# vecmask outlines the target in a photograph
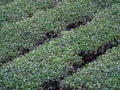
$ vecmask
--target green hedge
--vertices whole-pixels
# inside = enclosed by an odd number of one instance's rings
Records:
[[[62,90],[65,90],[69,88],[71,88],[77,90],[79,89],[80,90],[84,88],[84,89],[93,90],[119,90],[120,88],[120,60],[119,62],[120,58],[120,46],[117,47],[112,48],[114,49],[109,50],[103,55],[97,58],[97,60],[91,63],[90,63],[83,68],[78,70],[78,71],[71,76],[70,76],[66,78],[64,79],[66,80],[61,81],[61,87],[65,88]]]
[[[103,45],[107,42],[111,41],[115,39],[120,39],[119,21],[118,20],[120,8],[119,9],[119,4],[111,7],[111,9],[106,9],[102,12],[96,15],[95,19],[89,24],[87,26],[83,26],[81,27],[68,32],[62,32],[62,37],[45,43],[26,55],[22,57],[12,61],[12,62],[5,64],[1,67],[0,68],[0,89],[6,89],[4,90],[11,89],[19,89],[23,90],[28,89],[33,89],[33,90],[38,88],[42,89],[44,87],[40,87],[41,84],[46,81],[49,80],[53,79],[53,78],[61,76],[63,74],[65,74],[69,71],[67,70],[72,70],[72,69],[71,65],[74,63],[82,63],[82,57],[77,55],[79,54],[78,53],[83,50],[85,50],[91,52],[97,50],[97,48]]]
[[[3,23],[3,25],[8,22],[14,22],[19,21],[26,18],[32,17],[33,14],[37,12],[37,10],[48,10],[46,9],[51,8],[55,6],[59,1],[59,0],[54,1],[56,0],[15,0],[15,1],[11,3],[0,7],[0,22],[1,26]]]
[[[40,44],[44,42],[47,37],[47,39],[51,38],[55,35],[54,34],[61,32],[59,31],[64,31],[67,24],[72,22],[79,21],[77,20],[83,21],[82,18],[84,16],[89,15],[87,16],[92,16],[92,14],[97,8],[93,5],[88,2],[84,2],[84,0],[80,0],[82,1],[71,3],[67,3],[63,5],[62,5],[57,8],[53,10],[43,11],[41,11],[34,15],[32,18],[18,22],[10,24],[5,25],[0,31],[0,38],[1,42],[0,47],[0,54],[1,52],[0,58],[0,62],[7,62],[21,55],[21,52],[25,52],[31,50]],[[50,36],[49,34],[50,37],[49,38],[46,36],[49,32]],[[81,4],[81,5],[78,4],[82,3]]]

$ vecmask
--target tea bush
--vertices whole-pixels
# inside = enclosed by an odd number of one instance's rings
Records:
[[[65,87],[64,88],[63,90],[65,90],[69,88],[72,88],[76,90],[80,89],[80,90],[84,88],[84,89],[95,90],[102,90],[100,89],[107,90],[105,89],[112,90],[119,90],[120,88],[119,80],[120,74],[120,46],[116,47],[112,48],[114,49],[109,50],[103,55],[97,58],[94,62],[87,64],[84,68],[80,69],[75,73],[71,76],[66,78],[61,83],[61,87]]]
[[[9,22],[9,23],[18,21],[28,18],[33,17],[31,16],[39,10],[46,10],[50,8],[52,8],[57,5],[57,2],[58,4],[59,0],[54,1],[56,0],[13,0],[15,1],[11,3],[0,7],[0,24],[3,25],[8,22]]]

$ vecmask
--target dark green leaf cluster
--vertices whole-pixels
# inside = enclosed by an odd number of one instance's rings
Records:
[[[15,1],[13,0],[0,0],[0,5],[5,5],[9,3]]]
[[[34,13],[35,13],[39,10],[47,10],[47,9],[55,7],[59,1],[60,0],[56,0],[56,3],[55,0],[15,0],[9,4],[4,5],[0,7],[0,25],[3,25],[8,22],[11,23],[11,22],[15,22],[28,18],[32,17]],[[12,1],[10,0],[2,0],[3,2],[6,1]]]

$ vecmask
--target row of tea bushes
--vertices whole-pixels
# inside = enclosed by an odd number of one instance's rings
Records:
[[[0,63],[3,62],[7,62],[23,54],[27,53],[31,50],[32,50],[37,46],[44,42],[47,39],[49,39],[53,37],[58,33],[61,31],[64,31],[67,24],[70,23],[80,20],[81,22],[83,21],[82,17],[87,15],[88,16],[92,16],[92,14],[97,8],[93,5],[88,3],[91,3],[89,2],[84,2],[84,0],[80,0],[82,1],[71,3],[67,3],[63,5],[62,6],[55,9],[53,9],[46,11],[41,11],[34,15],[32,18],[18,22],[10,24],[5,25],[0,31],[0,38],[1,42],[0,47],[0,54],[1,52],[0,59]],[[81,3],[82,5],[79,6],[77,5]]]
[[[73,75],[66,78],[64,79],[66,80],[61,81],[61,87],[65,89],[61,89],[64,90],[69,90],[67,89],[74,90],[72,89],[77,90],[85,89],[92,90],[102,90],[100,89],[107,90],[119,90],[120,88],[120,46],[117,47],[112,48],[114,49],[109,50],[103,55],[97,58],[96,61],[93,62],[88,64],[83,68],[80,69],[75,73]]]
[[[57,3],[61,0],[55,0],[57,1],[53,0],[13,0],[15,1],[9,4],[5,5],[4,5],[0,7],[0,22],[1,26],[3,23],[3,25],[8,22],[14,22],[19,21],[23,19],[32,17],[33,14],[37,12],[37,10],[46,10],[50,8],[52,8],[57,5]]]
[[[11,2],[11,3],[6,5],[2,5],[0,8],[0,26],[1,24],[3,25],[8,22],[15,22],[26,18],[33,17],[31,16],[39,10],[47,10],[47,9],[55,7],[58,3],[60,4],[64,4],[66,2],[74,3],[75,2],[79,2],[77,6],[81,5],[82,8],[83,0],[82,1],[78,0],[72,0],[74,1],[70,0],[33,0],[35,1],[31,0],[13,0],[15,1],[11,0],[4,0],[0,1],[1,4],[5,3],[4,4]],[[115,3],[120,3],[120,1],[118,0],[98,0],[100,1],[92,0],[84,0],[85,4],[87,2],[91,2],[97,5],[95,6],[99,8],[104,8],[106,6],[110,6]]]
[[[42,90],[41,84],[42,84],[46,81],[51,80],[54,78],[59,77],[62,75],[66,75],[70,70],[74,70],[72,68],[72,64],[75,63],[82,63],[82,57],[78,55],[79,52],[84,50],[87,52],[89,52],[96,51],[98,47],[99,47],[110,41],[114,40],[119,40],[120,38],[119,22],[118,20],[120,8],[118,3],[110,8],[103,11],[96,15],[95,19],[88,25],[84,26],[81,27],[68,32],[62,32],[62,37],[54,40],[52,40],[43,44],[31,52],[30,52],[26,55],[20,58],[16,59],[9,63],[5,64],[1,67],[0,68],[0,89],[5,89],[5,90],[9,89],[13,90],[11,89],[40,89]]]

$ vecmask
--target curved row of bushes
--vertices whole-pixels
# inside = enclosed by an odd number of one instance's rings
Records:
[[[41,11],[34,15],[32,18],[18,22],[10,24],[8,24],[1,28],[0,33],[0,38],[1,42],[0,47],[0,54],[1,52],[0,59],[0,63],[3,62],[7,62],[15,58],[20,55],[25,53],[27,51],[33,50],[33,48],[34,48],[45,41],[45,40],[50,38],[54,36],[54,34],[56,34],[61,31],[64,31],[67,24],[80,20],[81,22],[85,20],[81,18],[84,16],[92,16],[94,11],[97,10],[97,7],[93,4],[92,3],[87,1],[85,3],[85,0],[80,0],[82,1],[71,3],[67,3],[58,7],[58,8],[51,10],[53,9],[46,11]]]
[[[19,21],[26,18],[32,17],[33,14],[37,12],[37,10],[46,10],[50,8],[52,8],[61,0],[55,0],[57,1],[53,0],[16,0],[11,3],[0,7],[0,22],[1,26],[3,23],[3,25],[8,22],[14,22]]]
[[[63,32],[62,37],[45,43],[26,55],[13,61],[10,63],[5,64],[1,67],[0,68],[0,89],[40,89],[44,88],[39,86],[44,82],[68,73],[67,71],[71,69],[71,64],[76,63],[82,63],[82,57],[77,55],[79,52],[84,50],[88,52],[96,51],[98,47],[99,47],[110,41],[120,39],[119,21],[118,19],[120,10],[119,5],[120,4],[115,4],[117,5],[114,5],[110,8],[103,11],[96,15],[95,19],[89,24],[87,26],[83,26],[80,28],[75,29],[72,31],[67,32]]]
[[[63,87],[63,89],[61,90],[74,90],[72,89],[77,90],[85,89],[92,90],[119,90],[120,88],[120,60],[119,62],[120,58],[120,46],[119,46],[117,47],[116,47],[112,49],[107,51],[106,54],[103,55],[99,57],[94,62],[90,63],[83,68],[78,70],[78,71],[71,76],[70,76],[66,78],[61,83],[61,87]]]

